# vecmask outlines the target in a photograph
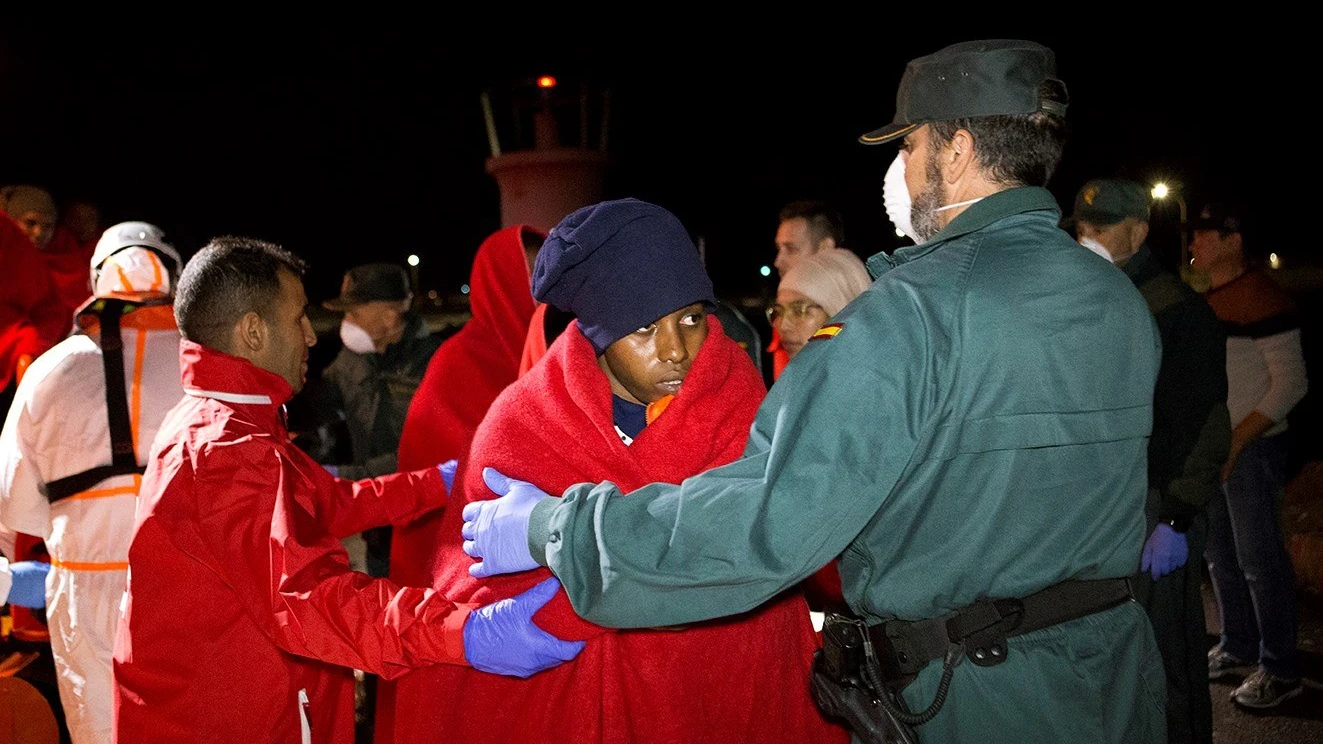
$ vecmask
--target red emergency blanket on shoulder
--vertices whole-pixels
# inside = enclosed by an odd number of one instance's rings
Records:
[[[587,639],[586,647],[575,660],[525,680],[439,666],[417,670],[397,680],[394,719],[378,742],[659,742],[846,742],[844,730],[822,721],[807,687],[812,655],[818,644],[803,596],[792,590],[743,615],[676,628],[619,631],[601,628],[578,618],[562,591],[537,614],[537,624],[563,639]],[[546,357],[500,395],[476,434],[468,459],[462,461],[451,503],[441,518],[440,541],[429,560],[434,586],[456,601],[484,604],[515,595],[551,575],[547,568],[479,580],[467,574],[472,561],[461,549],[461,503],[492,498],[480,474],[486,465],[557,495],[576,482],[611,480],[627,493],[651,482],[676,482],[739,457],[765,388],[747,353],[721,331],[719,320],[708,316],[710,332],[679,392],[667,409],[626,447],[613,427],[611,390],[589,344],[574,323],[553,343]]]

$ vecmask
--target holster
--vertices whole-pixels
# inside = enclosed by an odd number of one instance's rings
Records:
[[[917,744],[917,739],[912,729],[896,720],[884,708],[877,697],[858,679],[837,679],[832,676],[825,661],[825,653],[821,649],[815,652],[811,681],[811,690],[815,703],[825,716],[843,721],[854,735],[855,739],[866,744]]]

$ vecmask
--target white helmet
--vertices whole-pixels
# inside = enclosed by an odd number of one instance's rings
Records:
[[[182,259],[174,247],[165,240],[163,231],[159,227],[145,222],[132,221],[119,223],[105,230],[96,245],[90,263],[93,295],[103,296],[145,293],[170,295],[175,281],[182,267]],[[106,272],[108,259],[116,255],[115,272]]]

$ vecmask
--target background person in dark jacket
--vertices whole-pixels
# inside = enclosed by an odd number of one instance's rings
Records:
[[[347,432],[352,460],[327,466],[337,476],[355,480],[396,472],[399,441],[409,406],[439,341],[431,335],[423,317],[411,308],[413,296],[406,269],[391,263],[371,263],[352,267],[345,275],[339,296],[321,303],[328,309],[345,313],[339,331],[343,347],[324,371],[316,396],[324,451],[330,455],[342,450],[335,438]],[[382,527],[362,533],[366,546],[366,572],[375,577],[387,577],[390,551],[390,527]]]
[[[1207,537],[1206,505],[1218,492],[1220,467],[1227,457],[1230,441],[1230,415],[1227,408],[1226,337],[1219,320],[1203,297],[1155,260],[1147,244],[1151,199],[1143,184],[1124,179],[1097,179],[1087,182],[1078,193],[1071,218],[1080,244],[1120,267],[1140,291],[1154,316],[1162,342],[1162,357],[1154,392],[1152,433],[1147,446],[1148,469],[1147,534],[1139,575],[1131,582],[1137,599],[1149,613],[1167,677],[1167,723],[1169,744],[1212,741],[1212,708],[1209,694],[1202,589],[1202,556]]]

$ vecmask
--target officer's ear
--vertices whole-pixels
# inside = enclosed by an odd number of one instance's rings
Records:
[[[260,353],[266,346],[269,333],[269,326],[257,311],[248,311],[237,321],[233,331],[232,341],[234,355],[247,358],[251,355]]]

